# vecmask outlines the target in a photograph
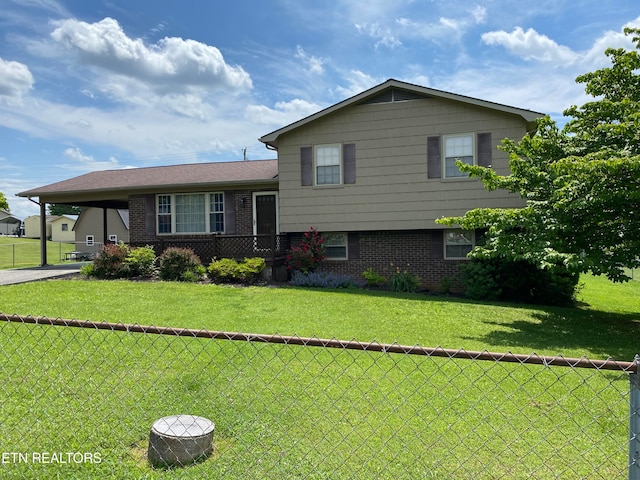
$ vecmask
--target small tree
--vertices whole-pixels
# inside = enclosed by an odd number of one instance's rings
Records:
[[[0,209],[5,211],[8,212],[10,211],[8,202],[5,196],[1,191],[0,193]]]
[[[474,209],[462,216],[440,219],[439,223],[451,225],[457,224],[466,229],[485,229],[485,243],[474,248],[470,255],[474,259],[497,259],[510,262],[527,262],[541,269],[567,269],[572,272],[589,272],[606,275],[612,281],[625,281],[629,279],[623,268],[640,268],[640,73],[640,29],[627,29],[624,34],[633,36],[637,50],[607,49],[605,53],[612,59],[613,66],[580,76],[577,81],[586,84],[585,91],[597,99],[580,107],[573,106],[565,111],[565,115],[574,117],[561,131],[549,117],[539,120],[537,133],[532,137],[526,136],[519,142],[504,139],[501,148],[509,153],[511,174],[502,177],[489,168],[458,164],[461,170],[481,179],[488,190],[503,189],[520,194],[527,206],[517,209]]]
[[[50,204],[48,208],[50,215],[58,215],[56,216],[65,215],[79,215],[81,212],[81,208],[76,206],[63,204]]]
[[[298,270],[304,273],[315,271],[319,266],[325,257],[325,248],[323,244],[324,241],[320,233],[315,229],[312,226],[309,231],[305,232],[302,240],[299,245],[290,249],[285,261],[287,268],[294,271]]]

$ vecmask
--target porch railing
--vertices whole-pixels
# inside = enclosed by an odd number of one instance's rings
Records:
[[[284,259],[289,248],[289,240],[287,234],[273,235],[212,235],[193,237],[180,237],[158,238],[154,241],[142,242],[130,242],[131,246],[142,246],[149,245],[153,247],[158,256],[168,247],[182,247],[192,249],[200,258],[203,263],[208,263],[214,258],[232,258],[240,260],[246,257],[261,257],[270,262],[275,263]]]

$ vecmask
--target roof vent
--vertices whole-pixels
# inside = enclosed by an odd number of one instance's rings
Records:
[[[429,96],[412,91],[400,89],[392,87],[381,92],[360,102],[361,105],[370,104],[392,103],[430,98]]]

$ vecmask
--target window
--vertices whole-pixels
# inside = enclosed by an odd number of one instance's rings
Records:
[[[94,244],[94,236],[92,235],[87,235],[86,238],[86,242],[85,240],[86,246],[93,246]]]
[[[474,164],[474,134],[461,134],[459,135],[448,135],[444,137],[444,167],[445,177],[451,178],[454,177],[467,177],[468,175],[460,171],[455,162],[458,160],[470,165]]]
[[[158,233],[171,233],[171,195],[159,195],[157,200],[158,204]]]
[[[224,193],[211,193],[157,195],[157,221],[159,234],[174,233],[204,233],[211,232],[220,233],[224,232]]]
[[[444,230],[445,259],[463,259],[467,258],[467,254],[470,252],[474,245],[474,235],[473,231],[458,229]]]
[[[108,238],[110,242],[117,243],[118,239],[117,240],[117,235],[113,234],[110,234]]]
[[[341,145],[335,144],[333,145],[319,145],[315,146],[315,185],[338,185],[342,183],[341,176]]]
[[[325,255],[327,259],[347,259],[347,243],[348,237],[347,233],[330,233],[323,235],[324,240],[323,244],[325,247]]]
[[[210,195],[210,206],[209,210],[210,222],[210,231],[215,232],[224,232],[224,195],[221,193],[215,193]]]
[[[61,223],[61,231],[65,232],[68,231],[68,225],[67,223],[63,223],[62,225]]]

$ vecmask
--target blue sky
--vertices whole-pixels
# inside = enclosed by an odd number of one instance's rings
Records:
[[[327,0],[236,0],[232,2],[153,0],[0,0],[0,191],[8,198],[12,213],[22,218],[39,212],[37,206],[15,193],[97,170],[214,161],[242,160],[245,147],[249,159],[276,158],[256,138],[391,78],[549,114],[561,122],[563,109],[586,102],[583,86],[575,83],[577,75],[610,65],[603,52],[608,47],[634,48],[622,32],[624,26],[640,26],[640,6],[636,0],[540,0],[531,3],[518,0]]]

